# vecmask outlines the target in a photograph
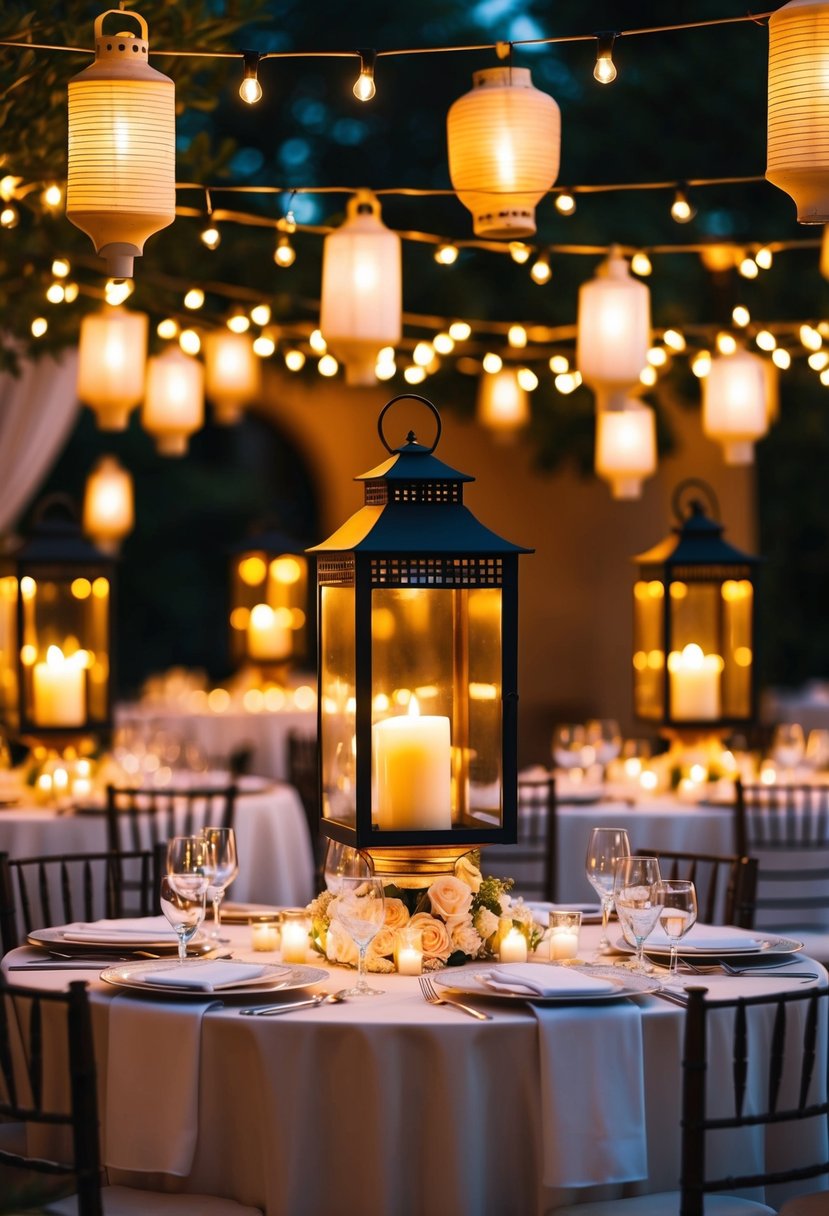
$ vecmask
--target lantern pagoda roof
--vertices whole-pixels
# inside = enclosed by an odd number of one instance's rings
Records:
[[[642,566],[733,565],[758,565],[760,558],[747,554],[723,539],[723,525],[706,514],[703,504],[695,498],[689,505],[689,514],[681,524],[673,529],[671,534],[649,550],[634,557],[634,561]]]
[[[83,533],[73,504],[59,495],[54,495],[44,501],[40,506],[28,535],[9,550],[7,557],[14,561],[34,563],[100,566],[110,566],[115,559],[112,555],[104,552],[91,542]]]

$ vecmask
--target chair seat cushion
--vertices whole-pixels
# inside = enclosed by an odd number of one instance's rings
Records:
[[[102,1195],[104,1216],[263,1216],[260,1209],[240,1204],[232,1200],[209,1196],[190,1194],[169,1194],[135,1188],[112,1186],[102,1188]],[[51,1216],[77,1216],[77,1200],[73,1197],[48,1206],[44,1211]]]
[[[566,1206],[553,1209],[552,1216],[678,1216],[680,1208],[680,1192],[672,1191],[614,1200],[599,1201],[580,1205]],[[776,1210],[763,1204],[729,1195],[706,1195],[704,1206],[705,1216],[775,1216]],[[818,1216],[816,1212],[808,1216]]]

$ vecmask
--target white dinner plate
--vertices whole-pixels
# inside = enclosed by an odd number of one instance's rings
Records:
[[[443,972],[434,974],[430,977],[437,985],[455,993],[498,1000],[531,1002],[546,1004],[577,1003],[613,1000],[652,992],[662,987],[658,979],[634,974],[629,970],[620,967],[579,965],[571,968],[580,974],[608,981],[614,985],[613,991],[604,990],[591,994],[576,995],[565,992],[543,996],[529,993],[510,992],[491,988],[481,976],[487,968],[482,961],[462,968],[448,968]]]
[[[127,963],[107,968],[101,972],[100,979],[114,986],[159,995],[171,993],[204,999],[212,996],[221,997],[237,994],[249,997],[258,993],[270,995],[315,986],[328,978],[329,972],[320,968],[299,965],[263,964],[263,974],[252,980],[248,979],[235,986],[224,986],[214,992],[174,984],[150,983],[144,978],[148,973],[156,974],[164,969],[165,962],[149,961]],[[196,968],[211,960],[193,960],[189,965]],[[177,961],[166,963],[168,967],[179,967]]]
[[[723,957],[760,956],[765,957],[792,954],[802,949],[804,942],[794,939],[758,934],[754,936],[757,944],[752,946],[711,948],[707,949],[683,949],[681,941],[678,950],[678,956],[690,960],[717,960]],[[670,943],[651,943],[646,939],[643,952],[648,956],[670,958]],[[615,948],[624,954],[634,954],[636,949],[623,938],[619,938],[615,944]]]
[[[127,954],[146,950],[154,953],[177,954],[178,947],[176,938],[154,936],[148,932],[146,937],[136,934],[130,935],[129,940],[116,936],[109,940],[69,940],[65,935],[70,926],[56,926],[35,930],[27,935],[27,944],[47,949],[58,947],[62,952],[81,955],[111,953]],[[199,932],[187,946],[189,955],[204,955],[215,949],[215,944]]]

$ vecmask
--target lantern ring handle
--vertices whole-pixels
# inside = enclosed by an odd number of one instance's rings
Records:
[[[383,427],[383,420],[390,407],[400,401],[408,399],[417,401],[425,405],[434,415],[437,427],[436,435],[433,443],[427,450],[428,454],[434,452],[439,442],[442,431],[442,423],[438,409],[433,403],[424,397],[413,393],[403,393],[390,400],[382,409],[378,419],[378,431],[381,441],[391,456],[399,450],[390,445],[384,434]],[[410,432],[411,441],[415,436]]]
[[[96,19],[94,23],[94,34],[97,39],[103,37],[103,23],[106,17],[114,14],[120,17],[127,16],[134,18],[139,24],[140,28],[140,37],[142,41],[148,41],[148,25],[146,21],[138,12],[124,8],[119,9],[109,9],[100,14]],[[112,35],[114,38],[118,35]]]
[[[697,478],[688,478],[679,483],[675,489],[671,501],[672,511],[678,521],[683,522],[687,513],[682,510],[682,497],[688,490],[695,489],[701,491],[706,498],[712,516],[717,522],[721,522],[719,503],[713,488],[704,480]]]
[[[39,524],[50,518],[54,519],[62,515],[76,523],[79,519],[78,510],[75,501],[69,494],[58,491],[49,494],[40,500],[36,505],[33,512],[33,524]]]

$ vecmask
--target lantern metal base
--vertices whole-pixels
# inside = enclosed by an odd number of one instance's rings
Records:
[[[365,850],[371,857],[376,875],[403,888],[423,888],[439,877],[454,874],[459,860],[471,851],[476,851],[480,846],[465,844],[413,847],[403,849],[399,847],[370,847]]]

